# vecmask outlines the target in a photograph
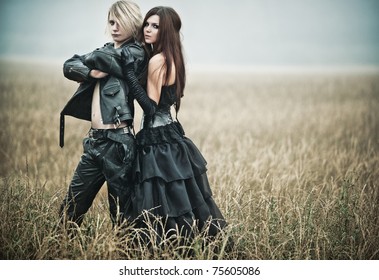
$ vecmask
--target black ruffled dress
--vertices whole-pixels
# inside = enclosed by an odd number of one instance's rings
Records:
[[[209,236],[214,236],[226,226],[225,219],[213,199],[206,172],[206,161],[198,149],[192,141],[184,136],[184,132],[179,122],[173,120],[170,111],[171,106],[175,103],[175,85],[162,87],[160,102],[154,116],[144,116],[141,129],[136,135],[137,143],[137,153],[134,173],[136,182],[132,203],[133,209],[133,219],[138,227],[146,228],[148,222],[158,234],[193,236],[194,232],[204,232]]]

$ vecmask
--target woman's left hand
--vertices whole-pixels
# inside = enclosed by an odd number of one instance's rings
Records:
[[[134,72],[134,58],[129,49],[127,48],[123,48],[121,54],[121,58],[123,69],[124,70],[130,70]]]

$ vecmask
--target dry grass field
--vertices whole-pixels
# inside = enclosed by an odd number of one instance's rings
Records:
[[[161,245],[149,248],[133,242],[133,232],[120,239],[117,229],[111,229],[105,188],[98,196],[73,240],[57,229],[58,209],[82,151],[81,142],[89,128],[89,123],[68,117],[66,121],[66,145],[62,150],[58,145],[59,113],[78,85],[63,78],[61,65],[25,64],[2,61],[0,65],[0,120],[3,126],[0,136],[0,214],[2,222],[0,229],[0,259],[263,259],[267,260],[308,259],[379,259],[379,72],[291,72],[207,73],[189,73],[188,82],[179,117],[188,137],[194,141],[208,161],[208,173],[215,199],[230,224],[224,235],[201,250],[201,238],[195,239],[192,245],[192,255],[187,255],[173,243],[163,240]],[[225,236],[233,238],[235,246],[230,250],[223,250]],[[136,126],[141,115],[138,110]]]

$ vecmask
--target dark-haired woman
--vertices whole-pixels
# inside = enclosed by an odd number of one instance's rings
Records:
[[[198,149],[191,140],[186,137],[180,123],[171,116],[170,109],[173,105],[178,114],[185,86],[185,69],[180,36],[181,20],[175,10],[169,7],[155,7],[148,12],[143,22],[142,32],[144,41],[150,55],[148,70],[147,87],[146,91],[141,87],[134,73],[132,56],[126,50],[121,54],[125,64],[124,75],[134,95],[144,112],[141,129],[136,135],[137,143],[137,156],[135,168],[135,177],[136,183],[132,217],[137,223],[137,227],[146,228],[152,227],[159,236],[180,236],[193,237],[195,232],[201,232],[209,236],[216,236],[226,225],[224,218],[213,199],[206,172],[206,162]]]

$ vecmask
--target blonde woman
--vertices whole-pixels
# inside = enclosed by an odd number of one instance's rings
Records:
[[[60,210],[61,219],[64,224],[68,221],[81,225],[84,215],[89,209],[95,197],[105,182],[107,182],[108,189],[109,211],[113,225],[121,224],[124,219],[124,213],[121,209],[125,209],[130,203],[130,194],[133,184],[131,174],[135,153],[135,138],[132,130],[134,113],[133,96],[124,82],[121,66],[121,49],[128,49],[134,58],[134,74],[141,78],[145,73],[147,68],[147,58],[142,45],[135,40],[142,25],[142,17],[139,7],[132,1],[118,1],[109,8],[107,27],[113,41],[94,51],[85,55],[75,55],[64,63],[64,76],[81,84],[61,113],[61,131],[60,144],[63,148],[64,116],[68,115],[91,122],[91,127],[87,136],[83,141],[84,152],[76,169]]]

